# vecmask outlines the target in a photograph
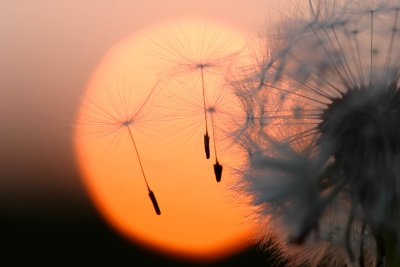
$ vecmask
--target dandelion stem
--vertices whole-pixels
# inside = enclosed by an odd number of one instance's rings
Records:
[[[129,135],[134,147],[138,160],[141,170],[146,186],[148,190],[149,196],[152,202],[152,203],[157,215],[160,215],[161,213],[160,209],[155,196],[153,192],[150,188],[146,177],[144,171],[139,154],[132,132],[129,126],[127,126],[128,131]]]
[[[386,59],[385,68],[385,72],[387,72],[390,66],[391,62],[391,57],[394,40],[395,34],[397,32],[397,28],[396,27],[398,19],[399,10],[398,7],[395,11],[395,15],[392,30],[391,39],[389,45],[388,51]]]
[[[205,122],[206,132],[204,136],[204,146],[207,160],[208,159],[210,158],[209,137],[208,132],[207,111],[206,102],[205,92],[204,73],[203,71],[204,65],[201,64],[200,66],[200,70],[202,87],[203,105],[204,112],[204,116]]]
[[[364,242],[366,227],[366,223],[364,220],[361,227],[361,231],[360,236],[361,236],[360,243],[360,248],[359,263],[360,267],[365,267],[365,262],[364,264],[365,259],[364,250]]]
[[[373,29],[374,23],[374,12],[372,9],[370,12],[370,21],[371,25],[370,30],[371,31],[370,34],[370,80],[369,84],[372,84],[373,74],[373,41],[374,33]]]
[[[148,184],[147,179],[145,175],[144,171],[139,154],[132,132],[129,126],[127,127],[128,131],[128,132],[134,147],[138,160],[141,170],[144,180],[149,191],[150,191],[150,188]]]
[[[354,262],[354,254],[351,247],[351,232],[354,219],[353,208],[353,206],[350,212],[346,227],[345,238],[345,247],[351,262]]]
[[[383,265],[384,257],[385,253],[385,249],[384,244],[381,238],[381,237],[376,236],[375,239],[376,239],[377,247],[377,258],[376,267],[382,267]]]
[[[216,142],[215,134],[214,121],[213,113],[211,112],[210,114],[211,118],[211,122],[212,134],[214,149],[214,150],[216,161],[218,161],[217,155]]]
[[[204,66],[202,64],[200,67],[201,76],[202,88],[203,103],[205,123],[206,129],[206,133],[208,132],[207,117],[207,111],[206,104],[205,91],[204,74],[203,70]]]

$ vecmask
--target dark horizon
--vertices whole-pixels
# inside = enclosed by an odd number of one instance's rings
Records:
[[[52,197],[48,196],[31,204],[31,207],[11,206],[2,207],[1,213],[3,250],[1,262],[7,266],[92,266],[96,265],[129,266],[136,264],[147,266],[223,266],[230,267],[250,264],[256,266],[271,266],[271,257],[256,247],[251,247],[241,252],[213,262],[200,262],[185,260],[169,257],[142,247],[132,242],[115,231],[99,214],[89,201],[83,197],[80,201],[63,198]]]

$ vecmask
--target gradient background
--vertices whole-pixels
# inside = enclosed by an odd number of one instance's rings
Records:
[[[7,261],[7,266],[33,265],[38,266],[93,266],[101,263],[116,266],[133,266],[172,263],[176,266],[198,266],[192,262],[181,262],[165,258],[136,246],[113,231],[97,212],[82,186],[74,160],[72,131],[80,97],[92,72],[109,47],[126,36],[167,19],[191,16],[208,18],[251,31],[259,31],[265,22],[272,22],[271,13],[285,11],[282,7],[285,1],[263,0],[147,0],[124,0],[110,1],[100,0],[64,1],[42,0],[38,1],[22,0],[11,1],[0,0],[0,201],[0,239],[1,245],[0,264]],[[268,257],[254,247],[242,253],[206,266],[242,266],[246,264],[257,266],[268,266]]]

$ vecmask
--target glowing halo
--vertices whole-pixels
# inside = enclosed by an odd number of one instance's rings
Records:
[[[153,53],[157,47],[149,37],[174,24],[174,22],[149,29],[126,38],[113,46],[107,53],[96,68],[88,83],[79,113],[75,134],[76,159],[88,193],[101,214],[116,230],[136,243],[173,257],[209,261],[219,259],[233,254],[249,246],[251,230],[244,217],[245,211],[231,203],[228,192],[222,182],[217,185],[208,161],[203,157],[199,157],[197,150],[201,151],[201,144],[195,140],[183,142],[166,141],[164,137],[167,129],[163,128],[164,112],[162,108],[163,88],[157,82],[160,77],[154,66],[165,67],[164,63],[157,60]],[[135,155],[126,130],[127,126],[131,127],[149,185],[156,195],[162,213],[159,217],[155,213]],[[237,32],[221,25],[206,22],[210,31],[224,31],[226,35],[241,36]],[[188,30],[193,28],[193,21],[179,22],[180,30]],[[138,111],[142,112],[137,121],[128,116]],[[125,118],[114,123],[102,120],[106,118]],[[231,182],[237,177],[225,175],[224,182]],[[149,100],[145,98],[156,84],[156,89]]]

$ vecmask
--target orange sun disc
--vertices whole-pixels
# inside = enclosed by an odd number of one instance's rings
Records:
[[[173,87],[170,82],[176,78],[179,82],[174,84],[197,84],[198,78],[185,78],[196,74],[196,65],[202,58],[214,66],[203,73],[210,91],[219,84],[216,80],[223,79],[223,63],[236,55],[244,43],[239,32],[215,23],[186,20],[166,23],[127,37],[110,48],[94,71],[87,85],[80,109],[75,134],[76,159],[84,183],[91,198],[101,214],[116,230],[137,244],[170,256],[186,259],[209,261],[223,258],[245,249],[250,244],[249,237],[251,230],[246,220],[246,210],[233,202],[231,192],[227,188],[235,182],[236,176],[229,168],[229,154],[227,148],[218,161],[224,166],[221,183],[215,181],[212,159],[206,160],[202,142],[204,126],[201,121],[204,117],[201,108],[199,116],[190,117],[186,109],[192,109],[185,103],[180,103],[180,99],[186,99],[189,94],[179,97],[191,86]],[[178,114],[180,110],[185,111],[180,120]],[[157,204],[161,215],[156,214]],[[177,94],[176,101],[169,101]],[[184,79],[190,79],[192,83],[186,83]],[[169,105],[173,102],[177,109]],[[219,46],[217,42],[226,42]],[[197,112],[195,105],[192,112]]]

